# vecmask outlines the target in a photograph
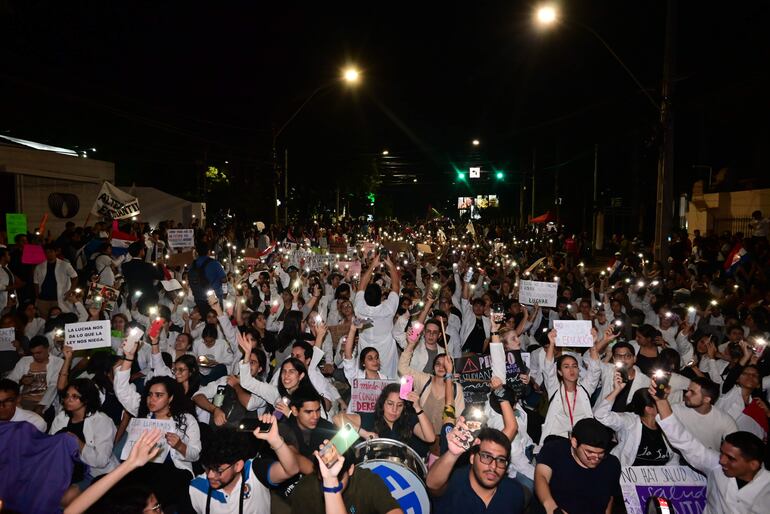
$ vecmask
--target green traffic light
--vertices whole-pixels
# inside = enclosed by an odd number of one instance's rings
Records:
[[[496,178],[499,180],[503,180],[504,178],[504,173],[502,171],[498,171],[496,174]]]
[[[458,170],[457,175],[458,180],[464,181],[465,179],[465,173],[461,171],[459,171]]]

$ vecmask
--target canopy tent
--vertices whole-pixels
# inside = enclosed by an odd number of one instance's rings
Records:
[[[182,223],[187,226],[196,218],[202,222],[205,218],[205,203],[193,202],[172,195],[155,188],[149,187],[120,186],[121,189],[138,198],[139,202],[140,213],[138,217],[140,221],[147,222],[152,226],[157,226],[161,221],[172,220],[176,223]]]
[[[556,221],[556,217],[550,212],[552,211],[547,211],[547,212],[537,217],[530,220],[529,223],[534,224],[543,224]]]

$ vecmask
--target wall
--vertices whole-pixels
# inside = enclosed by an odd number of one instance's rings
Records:
[[[757,190],[711,193],[701,195],[693,194],[693,201],[690,201],[687,215],[688,231],[691,235],[696,228],[704,234],[715,227],[716,220],[723,220],[733,218],[750,218],[753,211],[760,210],[765,217],[770,216],[770,189],[759,189]]]

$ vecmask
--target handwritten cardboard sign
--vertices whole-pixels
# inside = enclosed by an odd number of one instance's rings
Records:
[[[658,467],[634,466],[621,469],[620,483],[627,514],[646,514],[646,503],[649,497],[655,496],[667,499],[676,513],[699,514],[704,511],[707,499],[706,492],[706,478],[686,466],[662,466]]]
[[[530,305],[536,304],[547,307],[556,307],[558,284],[555,282],[545,282],[526,280],[520,280],[519,295],[519,300],[521,304]]]
[[[556,346],[563,347],[592,347],[594,343],[593,336],[591,333],[591,321],[585,320],[554,320],[553,325],[557,333],[556,340]]]
[[[170,254],[167,260],[167,265],[171,267],[182,266],[186,265],[188,266],[192,264],[194,259],[193,251],[187,251],[179,253],[174,253]]]
[[[194,248],[194,229],[168,229],[167,232],[168,246],[174,249],[181,249]]]
[[[160,429],[163,434],[157,443],[162,449],[152,462],[157,463],[163,463],[170,450],[170,448],[165,437],[166,432],[175,432],[175,422],[172,420],[165,420],[141,418],[132,418],[129,423],[127,430],[127,439],[121,454],[121,460],[126,460],[130,454],[132,448],[144,432],[156,428]]]
[[[387,385],[398,382],[395,380],[354,379],[352,382],[351,393],[351,403],[353,411],[359,413],[373,413],[375,410],[375,405],[382,391]]]
[[[465,403],[483,403],[490,391],[490,383],[493,373],[492,355],[471,355],[454,359],[454,365],[457,382],[462,386]],[[507,351],[505,355],[505,366],[506,384],[519,394],[525,385],[521,382],[520,375],[524,370],[520,369],[516,362],[513,351]]]
[[[12,326],[11,328],[4,328],[0,329],[0,351],[16,351],[16,349],[13,345],[12,342],[16,339],[15,334],[15,330]]]
[[[65,325],[65,345],[71,346],[75,350],[81,350],[94,348],[111,347],[111,324],[109,320],[103,320],[101,321],[90,321],[75,323],[69,323]]]
[[[27,226],[27,218],[26,214],[20,213],[6,213],[6,225],[7,241],[9,245],[14,244],[16,235],[27,235],[28,231]]]

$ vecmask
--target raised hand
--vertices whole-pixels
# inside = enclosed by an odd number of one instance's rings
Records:
[[[138,440],[134,444],[125,462],[136,468],[143,466],[157,456],[160,451],[161,447],[157,444],[163,434],[158,428],[144,431]]]

